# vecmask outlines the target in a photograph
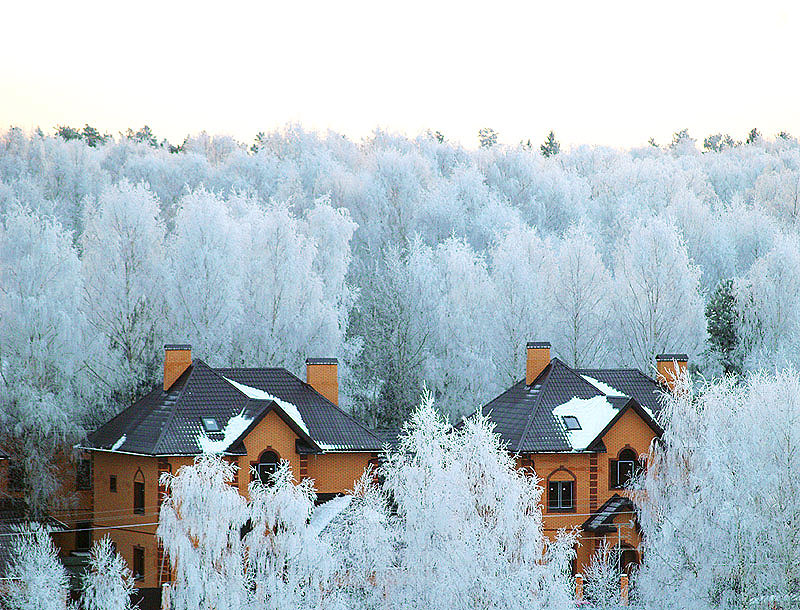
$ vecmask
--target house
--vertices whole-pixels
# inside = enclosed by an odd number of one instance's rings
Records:
[[[160,586],[170,578],[168,566],[155,534],[164,490],[159,484],[159,476],[190,463],[205,450],[220,453],[239,467],[234,484],[244,496],[251,480],[256,477],[266,480],[282,459],[289,462],[296,479],[313,478],[320,503],[352,488],[367,466],[377,460],[383,443],[379,437],[338,407],[338,362],[331,358],[311,358],[306,361],[306,382],[282,368],[212,368],[200,359],[193,359],[190,345],[166,345],[163,383],[88,436],[84,449],[91,460],[93,507],[92,526],[108,533],[134,573],[137,586],[145,597],[158,598]]]
[[[497,432],[510,451],[516,454],[519,467],[530,469],[541,479],[543,488],[542,509],[545,534],[553,539],[560,528],[578,529],[579,535],[575,571],[581,572],[603,540],[622,549],[621,569],[640,562],[639,546],[641,539],[629,490],[625,488],[635,471],[643,467],[652,441],[662,433],[657,418],[663,392],[672,389],[677,376],[686,369],[686,354],[663,354],[656,358],[658,382],[637,369],[574,369],[550,355],[550,343],[533,341],[527,345],[526,376],[481,408],[482,413],[495,423]]]

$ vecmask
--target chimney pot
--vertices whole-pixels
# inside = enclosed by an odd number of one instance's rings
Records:
[[[681,353],[665,353],[656,355],[657,381],[669,391],[671,392],[675,391],[676,381],[686,373],[688,362],[688,355]]]
[[[526,385],[531,385],[541,373],[549,364],[551,359],[550,354],[551,343],[547,342],[528,342],[526,348],[527,348],[526,371]]]
[[[191,345],[187,344],[165,344],[163,390],[168,391],[175,382],[192,364]]]
[[[335,358],[306,358],[306,381],[311,387],[334,404],[338,406],[339,401],[338,388],[338,360]]]

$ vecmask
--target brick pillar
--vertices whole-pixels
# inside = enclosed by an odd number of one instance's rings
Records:
[[[300,480],[307,478],[308,474],[308,455],[300,455]]]
[[[629,579],[627,574],[623,573],[620,577],[620,588],[621,600],[623,604],[627,606],[629,602]]]
[[[590,461],[589,486],[589,512],[594,513],[598,507],[598,459],[597,454],[591,454],[589,459]]]
[[[575,602],[582,602],[584,597],[583,592],[583,578],[581,574],[575,574]]]

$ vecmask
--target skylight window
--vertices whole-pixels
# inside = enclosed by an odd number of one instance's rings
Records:
[[[202,417],[202,423],[204,428],[206,432],[220,432],[221,429],[216,419],[211,417]]]
[[[580,430],[582,429],[578,419],[574,416],[563,416],[563,420],[567,430]]]

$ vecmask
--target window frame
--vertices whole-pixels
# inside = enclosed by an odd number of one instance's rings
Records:
[[[141,468],[136,471],[134,476],[133,489],[133,510],[134,514],[143,515],[145,514],[145,499],[146,495],[145,488],[145,479]]]
[[[256,471],[258,480],[264,485],[270,486],[272,483],[269,476],[263,476],[265,472],[269,475],[276,473],[280,463],[280,456],[274,450],[266,450],[261,455],[256,465]],[[266,461],[266,458],[271,455],[275,457],[275,461]]]
[[[133,545],[132,567],[132,573],[134,580],[140,581],[145,579],[145,550],[143,546]]]
[[[93,487],[93,483],[92,462],[90,458],[79,458],[76,465],[76,491],[91,491]]]
[[[639,465],[639,457],[635,450],[629,446],[625,446],[618,454],[616,459],[609,459],[609,489],[625,489],[630,481],[636,476]],[[629,475],[624,482],[621,481],[620,472],[620,465],[629,463],[630,467]],[[634,459],[628,459],[631,454]],[[625,459],[619,459],[624,457]]]
[[[558,479],[552,480],[548,479],[547,502],[547,506],[548,512],[573,512],[576,510],[575,493],[576,483],[574,479],[570,480]],[[569,491],[569,506],[565,505],[564,500],[564,492],[568,487]],[[556,490],[555,504],[554,501],[553,490],[551,486],[556,486]]]
[[[110,475],[109,478],[109,493],[117,493],[118,491],[118,484],[117,475]]]

